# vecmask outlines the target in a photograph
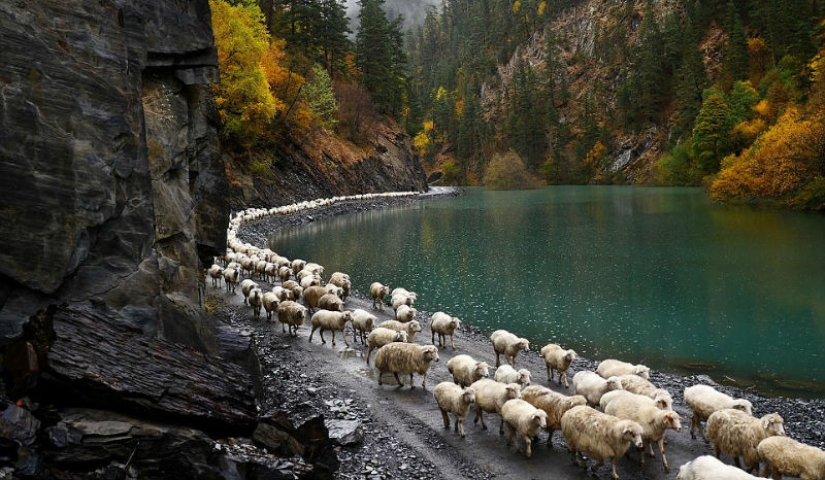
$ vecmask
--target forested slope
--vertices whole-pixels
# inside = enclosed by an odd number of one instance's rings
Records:
[[[411,76],[411,119],[407,120],[427,170],[440,170],[453,182],[483,183],[502,174],[529,173],[548,183],[633,183],[708,186],[713,197],[724,201],[776,203],[800,208],[821,209],[825,205],[822,97],[823,7],[819,2],[804,0],[737,1],[723,2],[674,0],[662,2],[567,1],[520,0],[513,2],[447,0],[441,10],[432,9],[409,37],[408,52]],[[509,150],[516,152],[518,161],[493,161]]]

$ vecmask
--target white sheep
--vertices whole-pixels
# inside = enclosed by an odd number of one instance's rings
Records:
[[[417,300],[417,295],[415,292],[411,292],[401,287],[397,287],[391,291],[391,305],[393,310],[397,310],[401,305],[413,306],[415,301]]]
[[[649,367],[640,364],[636,365],[615,359],[607,359],[600,362],[596,370],[597,373],[604,378],[629,374],[634,374],[649,381]]]
[[[481,420],[482,429],[487,429],[483,415],[484,412],[500,414],[500,410],[503,404],[508,400],[521,398],[521,387],[517,384],[503,384],[491,379],[481,379],[470,385],[476,393],[476,400],[474,424]],[[504,421],[500,422],[499,434],[503,436],[504,430]]]
[[[263,292],[261,288],[256,286],[250,290],[247,299],[248,304],[253,307],[253,313],[255,317],[259,317],[263,303]]]
[[[505,364],[497,368],[495,372],[495,380],[502,383],[516,383],[525,387],[531,385],[531,372],[526,369],[521,369],[517,370],[510,366]]]
[[[496,356],[496,367],[500,366],[500,355],[504,354],[506,362],[515,368],[516,364],[515,358],[520,350],[529,351],[529,340],[521,338],[505,330],[496,330],[490,336]]]
[[[281,266],[278,270],[278,277],[281,281],[282,283],[285,282],[291,278],[292,274],[292,270],[287,266]]]
[[[623,389],[619,390],[615,390],[607,392],[601,396],[599,404],[601,411],[605,411],[608,405],[615,399],[621,396],[632,396],[638,400],[643,399],[646,403],[655,407],[661,409],[661,405],[654,400],[644,395],[640,395]]]
[[[627,374],[618,376],[624,389],[634,393],[647,396],[657,401],[660,405],[660,409],[665,410],[672,410],[673,399],[668,391],[657,387],[648,380],[644,379],[637,375],[633,374]]]
[[[367,350],[366,361],[367,365],[369,365],[369,359],[373,350],[393,342],[407,342],[407,333],[404,331],[398,331],[381,327],[377,327],[372,330],[367,338],[368,352]]]
[[[577,358],[577,353],[571,349],[564,350],[560,345],[550,343],[544,346],[540,352],[545,361],[547,372],[547,378],[548,382],[552,382],[554,375],[554,371],[558,371],[559,375],[558,382],[561,386],[563,378],[565,388],[569,388],[568,377],[567,371],[572,362]]]
[[[384,297],[386,297],[389,292],[389,286],[384,285],[379,282],[373,282],[370,286],[370,294],[373,301],[373,308],[379,308],[380,305],[380,310],[384,310]]]
[[[706,421],[709,416],[716,411],[727,408],[732,408],[740,410],[752,416],[752,406],[751,402],[745,399],[735,399],[723,393],[708,385],[694,385],[684,389],[684,399],[686,404],[692,408],[692,414],[690,432],[691,438],[696,439],[695,431],[696,427],[705,441],[707,440],[701,421]]]
[[[417,310],[414,308],[407,305],[401,305],[396,311],[396,320],[403,322],[409,322],[415,319],[415,315],[417,314]]]
[[[234,268],[228,267],[224,269],[223,274],[227,293],[234,293],[239,280],[239,271]]]
[[[213,264],[208,270],[208,275],[212,280],[212,284],[213,288],[219,288],[223,285],[221,284],[223,277],[223,268],[217,264]]]
[[[475,393],[472,387],[467,387],[463,388],[451,382],[441,382],[433,389],[433,395],[441,412],[445,428],[449,430],[450,424],[449,413],[455,417],[455,429],[463,439],[465,435],[463,423],[471,405],[475,402]]]
[[[437,347],[431,345],[425,346],[409,343],[392,342],[382,347],[376,353],[375,366],[378,370],[378,384],[383,385],[382,376],[386,373],[393,373],[400,387],[403,384],[397,374],[401,373],[410,375],[410,387],[414,389],[413,376],[416,372],[422,376],[422,388],[426,389],[426,374],[430,367],[431,362],[439,360]]]
[[[350,293],[352,285],[351,280],[348,274],[340,272],[334,272],[329,279],[328,284],[334,285],[342,289],[339,295],[342,299],[342,300],[346,300]]]
[[[355,343],[356,336],[359,336],[362,344],[366,344],[366,337],[373,329],[378,322],[378,318],[374,315],[362,309],[354,309],[352,313],[353,343]]]
[[[251,279],[244,279],[240,284],[240,286],[243,298],[243,303],[248,305],[247,298],[250,291],[254,288],[259,288],[257,283]]]
[[[664,448],[664,437],[667,430],[681,431],[680,415],[673,410],[660,410],[649,397],[633,394],[618,396],[606,406],[604,413],[625,419],[636,421],[642,428],[642,435],[643,441],[648,443],[650,451],[649,455],[653,458],[653,443],[657,443],[662,459],[663,467],[666,473],[670,471]],[[641,465],[645,463],[645,453],[640,451]]]
[[[407,323],[403,323],[396,320],[387,320],[382,322],[377,326],[398,331],[405,331],[407,334],[409,343],[414,343],[416,334],[422,330],[419,322],[415,320]]]
[[[439,341],[439,346],[444,347],[445,338],[448,334],[450,336],[451,346],[455,351],[454,334],[456,330],[462,325],[460,319],[439,311],[434,313],[432,316],[430,326],[432,334],[432,343],[435,344],[435,336],[438,335]]]
[[[293,273],[296,275],[302,270],[303,270],[307,262],[301,259],[293,259],[291,266],[292,266]]]
[[[779,479],[783,476],[798,477],[802,480],[825,480],[825,452],[818,448],[804,444],[790,438],[781,436],[772,436],[761,441],[757,447],[757,452],[765,467],[762,473],[763,477],[773,476],[774,479]]]
[[[286,289],[281,286],[277,286],[273,288],[272,292],[279,301],[294,300],[292,291]]]
[[[469,386],[479,379],[485,378],[489,378],[489,365],[482,361],[478,361],[466,354],[457,355],[449,359],[447,363],[447,369],[453,377],[455,383],[463,387]]]
[[[753,476],[733,466],[724,463],[710,455],[704,455],[682,465],[676,478],[682,480],[757,480],[758,477]]]
[[[587,468],[586,461],[582,455],[585,451],[596,463],[590,468],[593,473],[604,464],[605,459],[610,458],[612,470],[612,479],[618,479],[615,464],[616,458],[623,456],[632,444],[638,449],[643,448],[642,433],[642,428],[638,423],[631,420],[621,419],[598,411],[588,406],[576,406],[569,410],[562,416],[561,427],[573,464]]]
[[[280,301],[277,295],[273,292],[265,292],[262,297],[262,301],[263,307],[266,313],[268,321],[272,321],[272,313],[277,311]]]
[[[525,388],[522,392],[522,399],[526,401],[535,407],[541,409],[547,414],[545,429],[548,433],[547,443],[549,447],[552,443],[552,438],[554,431],[561,429],[561,419],[564,413],[575,406],[586,405],[586,399],[580,395],[567,396],[553,391],[546,387],[538,385],[532,385]]]
[[[623,389],[621,382],[619,377],[612,377],[605,379],[594,372],[590,371],[580,371],[574,375],[573,379],[574,393],[586,397],[589,406],[598,406],[602,395],[610,391]]]
[[[346,338],[345,332],[346,324],[352,321],[352,315],[350,311],[342,311],[320,310],[311,316],[311,332],[308,340],[311,342],[313,335],[316,330],[320,330],[319,334],[321,338],[322,344],[325,344],[324,333],[327,330],[332,332],[332,346],[336,346],[335,339],[335,332],[340,331],[346,346],[349,347],[349,343]]]
[[[307,314],[307,308],[296,302],[288,300],[280,303],[278,307],[278,319],[282,326],[282,332],[285,331],[284,325],[289,326],[289,333],[293,336],[297,336],[298,327],[302,325]]]
[[[736,466],[741,467],[739,456],[743,457],[745,470],[749,473],[759,468],[759,458],[756,446],[763,440],[771,436],[785,436],[782,417],[776,413],[770,413],[760,418],[756,418],[740,410],[734,409],[721,409],[710,415],[707,421],[707,432],[713,445],[715,457],[719,458],[722,453],[732,456]]]
[[[537,434],[539,430],[545,428],[547,415],[544,411],[535,407],[522,399],[515,399],[506,401],[501,408],[501,414],[502,420],[508,427],[507,445],[515,441],[515,451],[519,452],[520,448],[515,435],[517,433],[524,439],[526,451],[525,454],[527,458],[531,458],[532,452],[532,440]]]
[[[302,288],[306,289],[312,286],[321,286],[322,280],[320,276],[314,274],[310,274],[300,277],[299,283]],[[305,272],[303,271],[298,274]]]

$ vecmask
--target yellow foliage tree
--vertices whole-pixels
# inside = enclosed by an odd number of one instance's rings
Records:
[[[530,189],[539,188],[541,185],[541,181],[533,175],[529,173],[521,157],[515,151],[511,150],[503,154],[495,154],[488,165],[484,177],[484,184],[487,189],[494,190],[509,190]]]
[[[712,199],[729,202],[747,202],[764,200],[793,203],[793,196],[809,181],[822,175],[822,157],[824,148],[825,129],[821,123],[802,118],[797,109],[793,107],[788,107],[776,124],[759,137],[753,145],[738,156],[729,156],[722,162],[722,169],[711,186],[710,195]]]
[[[210,0],[213,28],[217,50],[221,82],[214,87],[216,100],[226,136],[233,138],[242,145],[248,146],[255,142],[256,138],[265,133],[271,120],[281,106],[272,95],[262,63],[262,59],[269,48],[269,37],[262,22],[263,16],[257,5],[251,2],[232,5],[222,0]]]

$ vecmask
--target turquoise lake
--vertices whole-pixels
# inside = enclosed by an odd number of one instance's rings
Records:
[[[723,383],[733,378],[741,386],[755,385],[763,394],[825,398],[825,216],[715,205],[699,189],[590,186],[558,186],[539,190],[494,192],[472,187],[463,197],[426,199],[409,205],[331,218],[272,234],[269,247],[290,258],[302,258],[323,264],[328,274],[338,270],[351,274],[355,288],[365,293],[373,280],[418,292],[417,309],[446,312],[488,333],[502,327],[529,339],[534,350],[549,342],[559,343],[590,359],[618,358],[676,374],[706,374]]]

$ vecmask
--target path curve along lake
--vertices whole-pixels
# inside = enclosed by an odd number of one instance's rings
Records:
[[[418,309],[447,312],[485,331],[505,328],[528,338],[534,350],[549,342],[559,343],[590,359],[619,358],[673,373],[709,375],[717,381],[736,380],[739,386],[755,385],[764,394],[825,398],[825,216],[714,205],[699,189],[586,186],[561,186],[529,191],[494,192],[472,187],[461,197],[427,199],[401,206],[323,219],[310,224],[273,232],[267,246],[290,258],[304,258],[324,265],[327,272],[342,271],[351,274],[355,288],[365,293],[373,280],[418,292]]]

